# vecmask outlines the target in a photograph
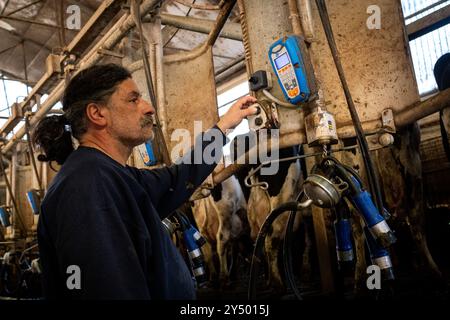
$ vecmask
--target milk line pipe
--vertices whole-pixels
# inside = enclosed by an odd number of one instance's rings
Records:
[[[317,156],[323,155],[323,152],[315,152],[317,153],[312,153],[304,155],[295,156],[279,159],[273,160],[269,160],[264,162],[254,169],[251,170],[245,179],[244,183],[249,188],[257,186],[261,186],[262,189],[267,190],[268,186],[267,182],[262,182],[254,184],[250,184],[248,181],[251,177],[257,173],[261,168],[269,164],[278,163],[306,158],[308,157]],[[333,150],[330,150],[330,153],[340,152],[345,151],[352,150],[358,148],[358,144],[353,146],[345,147]]]
[[[106,33],[83,58],[82,57],[76,67],[78,71],[89,67],[96,64],[101,59],[102,55],[98,53],[99,48],[109,49],[115,46],[135,25],[133,17],[129,14],[124,14],[111,29],[109,29]],[[50,111],[54,105],[58,102],[64,91],[64,81],[60,81],[49,94],[46,100],[42,103],[41,107],[30,120],[30,126],[32,127]],[[16,132],[13,139],[12,139],[2,148],[3,154],[4,154],[11,150],[20,140],[26,133],[24,126]],[[146,14],[159,3],[162,1],[160,0],[145,0],[141,5],[140,10],[142,15]],[[27,98],[26,101],[29,101],[36,93],[35,87]],[[49,75],[45,74],[38,83],[45,82]]]

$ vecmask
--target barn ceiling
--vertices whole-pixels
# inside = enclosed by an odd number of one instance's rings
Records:
[[[0,0],[0,73],[12,79],[17,79],[30,84],[32,86],[40,79],[45,72],[45,58],[52,52],[57,53],[73,39],[77,31],[58,27],[71,15],[65,11],[69,5],[78,5],[81,10],[81,27],[85,24],[102,2],[101,0]],[[202,43],[208,35],[176,28],[171,26],[163,26],[164,54],[166,55],[181,51],[190,50]],[[240,41],[223,38],[219,38],[214,47],[214,62],[216,71],[231,63],[243,55],[243,46]],[[217,17],[218,10],[201,10],[189,7],[174,0],[165,0],[162,6],[162,12],[167,14],[213,20]],[[182,2],[217,5],[219,1],[211,0],[183,0]],[[237,5],[230,16],[229,21],[238,22]],[[120,14],[111,22],[112,25]]]

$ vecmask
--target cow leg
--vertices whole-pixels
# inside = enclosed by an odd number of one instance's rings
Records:
[[[301,274],[301,278],[306,281],[312,281],[312,265],[313,243],[313,236],[314,238],[312,227],[313,229],[312,222],[312,214],[310,208],[306,208],[303,215],[304,247],[304,251],[302,257]]]
[[[217,268],[214,261],[215,251],[214,253],[213,246],[208,241],[202,248],[202,252],[204,256],[208,273],[208,278],[210,282],[214,286],[216,286],[218,282],[218,277]]]
[[[223,223],[220,223],[218,232],[217,237],[217,253],[219,258],[220,266],[220,281],[222,287],[228,284],[228,261],[227,257],[228,245],[230,239],[229,229],[223,227]]]
[[[283,246],[282,239],[278,236],[274,236],[272,231],[272,235],[268,236],[265,241],[266,256],[269,269],[268,280],[268,286],[272,288],[276,291],[281,291],[284,286],[283,279],[281,278],[281,274],[279,266],[279,255],[282,244]]]
[[[354,292],[356,296],[360,296],[366,293],[367,289],[366,283],[367,275],[366,271],[367,269],[365,237],[362,226],[364,222],[359,213],[350,205],[350,209],[352,217],[351,221],[352,225],[352,231],[355,249],[354,249],[356,261],[354,275]],[[364,184],[368,187],[368,183],[363,159],[361,154],[357,151],[354,155],[352,152],[345,152],[340,155],[342,158],[342,162],[358,171]]]
[[[424,230],[424,207],[423,192],[422,171],[419,147],[420,145],[420,131],[418,125],[415,124],[410,127],[405,129],[401,134],[401,147],[398,151],[399,160],[404,169],[407,191],[407,200],[409,207],[407,222],[410,229],[411,235],[416,245],[421,259],[424,264],[425,270],[433,277],[440,279],[442,275],[439,269],[431,255],[427,243]]]

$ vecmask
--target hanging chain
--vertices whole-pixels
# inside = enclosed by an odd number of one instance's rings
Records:
[[[323,150],[322,157],[325,158],[329,156],[329,152],[328,145],[326,144],[323,145]]]

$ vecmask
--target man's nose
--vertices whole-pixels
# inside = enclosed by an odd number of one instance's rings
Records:
[[[156,111],[153,105],[149,102],[143,99],[142,98],[142,102],[144,106],[144,113],[146,114],[151,113],[149,114],[154,115]]]

